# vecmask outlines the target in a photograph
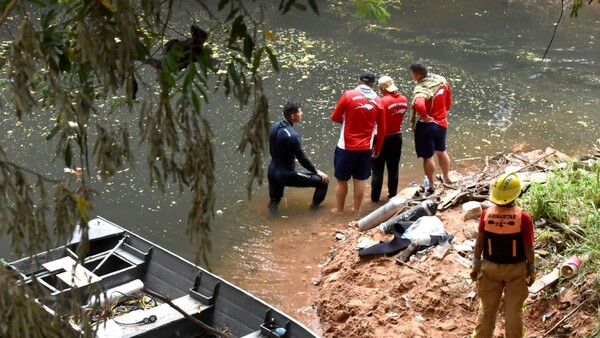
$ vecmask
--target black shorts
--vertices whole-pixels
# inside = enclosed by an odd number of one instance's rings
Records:
[[[446,140],[447,128],[442,127],[435,123],[430,123],[418,122],[415,129],[414,138],[417,157],[424,158],[429,158],[433,156],[436,151],[446,151]]]
[[[335,171],[334,176],[341,181],[347,181],[351,178],[359,180],[365,180],[369,178],[371,174],[371,156],[372,152],[371,150],[357,151],[349,151],[336,147],[334,158],[334,165]]]

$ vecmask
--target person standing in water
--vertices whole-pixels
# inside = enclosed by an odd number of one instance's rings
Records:
[[[331,116],[332,121],[341,124],[340,137],[334,155],[334,175],[337,181],[336,188],[336,208],[333,212],[343,212],[348,191],[348,182],[352,177],[354,190],[354,212],[360,212],[365,189],[365,181],[371,176],[371,157],[378,157],[382,148],[385,135],[385,117],[380,105],[381,100],[373,89],[375,85],[375,73],[366,71],[360,74],[357,87],[343,93],[338,102]],[[374,134],[376,137],[375,147],[373,147]]]
[[[399,166],[402,150],[402,124],[408,104],[407,98],[399,92],[391,77],[387,76],[381,76],[378,81],[378,87],[383,96],[381,100],[381,105],[385,116],[386,124],[386,130],[384,142],[379,156],[372,159],[371,201],[375,202],[379,201],[383,184],[384,169],[387,167],[388,181],[387,180],[388,192],[388,199],[397,195],[399,172]]]

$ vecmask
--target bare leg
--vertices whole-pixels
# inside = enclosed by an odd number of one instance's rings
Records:
[[[444,183],[450,184],[452,183],[449,177],[450,162],[450,158],[447,152],[448,151],[436,151],[436,153],[439,165],[443,175],[443,179]]]
[[[339,212],[343,212],[344,209],[345,201],[348,191],[348,181],[345,181],[337,180],[336,191],[337,209],[333,211]]]
[[[436,169],[435,161],[433,155],[432,157],[423,159],[423,167],[425,175],[429,178],[430,186],[433,186],[434,181],[434,177]]]
[[[354,211],[356,212],[360,212],[365,189],[365,180],[360,180],[354,179]]]

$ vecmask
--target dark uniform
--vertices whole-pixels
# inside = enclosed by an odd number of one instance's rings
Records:
[[[325,199],[328,187],[328,183],[323,182],[323,179],[317,174],[317,170],[302,150],[300,137],[294,130],[291,123],[286,120],[275,121],[272,127],[269,138],[269,149],[272,160],[269,165],[268,170],[269,191],[270,199],[269,207],[271,210],[276,209],[283,195],[285,186],[300,187],[316,187],[313,197],[311,207],[316,207]],[[295,167],[295,160],[297,160],[307,171],[297,171]]]

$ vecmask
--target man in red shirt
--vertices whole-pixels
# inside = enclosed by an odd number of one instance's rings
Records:
[[[385,118],[380,105],[380,99],[374,91],[375,81],[375,74],[369,71],[365,71],[360,75],[357,87],[343,93],[330,117],[333,121],[341,124],[341,132],[334,156],[334,162],[335,176],[337,180],[336,191],[336,208],[333,212],[340,212],[344,210],[345,201],[348,191],[348,181],[353,177],[354,185],[354,212],[360,212],[365,186],[365,181],[371,176],[371,157],[379,156],[385,136]],[[373,141],[376,129],[376,136],[375,148],[373,148]]]
[[[388,198],[394,197],[397,193],[398,186],[399,166],[402,149],[402,123],[408,104],[407,98],[399,92],[391,77],[387,76],[382,76],[378,81],[378,85],[380,90],[383,95],[381,103],[386,122],[386,130],[384,142],[379,156],[372,159],[372,177],[371,200],[378,203],[382,189],[384,168],[387,166],[388,174]]]
[[[450,158],[446,150],[446,134],[448,126],[447,116],[452,102],[450,83],[442,76],[428,72],[426,64],[422,61],[416,61],[410,67],[412,78],[416,81],[411,106],[411,128],[414,134],[416,152],[417,156],[423,158],[423,167],[425,173],[432,185],[436,167],[433,156],[435,153],[443,175],[443,183],[451,183],[449,176]],[[422,190],[426,196],[434,193],[433,185],[427,191]]]

